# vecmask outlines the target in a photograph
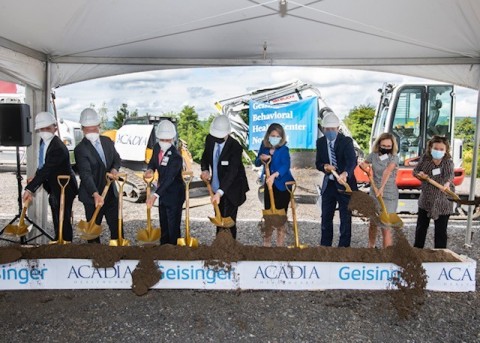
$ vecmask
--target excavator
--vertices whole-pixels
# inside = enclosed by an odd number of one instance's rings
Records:
[[[125,120],[121,128],[117,130],[107,130],[101,134],[110,138],[115,144],[115,146],[121,158],[121,171],[127,174],[127,181],[124,187],[124,199],[129,202],[140,203],[145,201],[146,197],[146,185],[143,179],[143,174],[153,154],[153,148],[156,142],[155,130],[157,125],[163,120],[170,120],[177,126],[177,119],[173,117],[146,115],[147,116],[130,117]],[[183,157],[185,170],[192,170],[193,159],[185,141],[178,139],[174,142]],[[190,187],[194,188],[198,185],[204,185],[195,180]],[[158,175],[154,177],[157,179]]]

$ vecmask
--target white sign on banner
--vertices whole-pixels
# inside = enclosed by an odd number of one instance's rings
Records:
[[[122,160],[137,161],[145,161],[145,152],[150,136],[152,133],[153,125],[144,125],[132,124],[130,125],[125,125],[118,129],[116,135],[115,148],[119,154]]]
[[[236,289],[279,290],[313,290],[336,289],[378,290],[393,289],[392,278],[396,276],[399,270],[397,265],[390,263],[315,262],[245,261],[233,263],[226,269],[205,266],[204,261],[157,261],[158,268],[162,273],[161,280],[151,288],[158,289],[201,289],[232,290]],[[93,268],[91,260],[86,259],[41,259],[37,260],[22,260],[12,263],[0,265],[0,290],[40,289],[129,289],[132,285],[132,273],[139,261],[134,260],[121,260],[111,268]],[[428,279],[426,289],[434,291],[455,292],[464,292],[475,291],[476,262],[468,258],[463,262],[423,263]]]

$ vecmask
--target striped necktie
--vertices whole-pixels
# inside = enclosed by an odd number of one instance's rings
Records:
[[[44,156],[45,144],[43,140],[41,140],[40,144],[38,160],[38,169],[41,169],[43,167],[44,163]]]
[[[334,142],[332,141],[330,141],[329,144],[330,153],[331,163],[333,166],[337,167],[337,161],[335,152],[334,147]]]
[[[215,144],[214,149],[215,149],[213,161],[212,172],[212,185],[211,185],[214,192],[216,192],[219,188],[218,166],[219,157],[221,152],[221,148],[220,144],[216,143]]]

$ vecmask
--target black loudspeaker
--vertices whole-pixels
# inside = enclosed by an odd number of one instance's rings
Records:
[[[30,146],[32,143],[32,133],[30,129],[30,107],[26,104],[12,104],[0,104],[0,145],[5,146]]]

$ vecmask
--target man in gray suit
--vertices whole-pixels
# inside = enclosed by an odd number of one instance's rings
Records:
[[[100,118],[96,112],[90,108],[86,108],[81,113],[80,122],[85,137],[76,147],[74,151],[77,170],[81,181],[78,195],[79,199],[84,205],[87,222],[92,218],[96,206],[102,206],[96,219],[96,224],[100,225],[104,216],[105,217],[111,233],[111,239],[118,239],[118,193],[113,184],[104,199],[101,194],[106,184],[106,180],[105,176],[108,171],[115,176],[120,168],[120,157],[118,153],[115,149],[114,144],[108,137],[100,136],[99,131]],[[100,237],[88,241],[91,242],[100,243]]]

